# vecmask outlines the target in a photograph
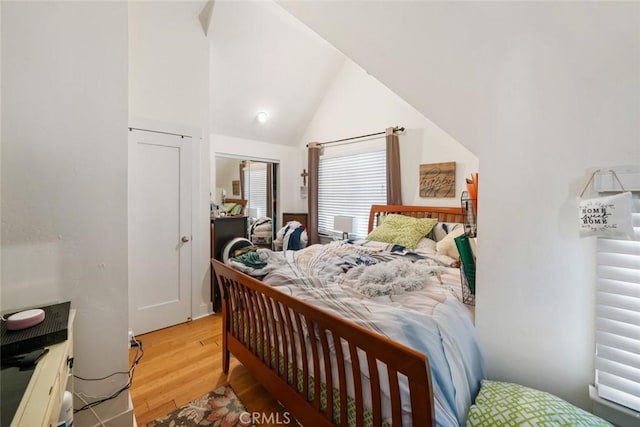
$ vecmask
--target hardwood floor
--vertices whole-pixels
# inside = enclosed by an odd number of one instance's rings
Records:
[[[271,420],[276,424],[259,424],[264,426],[275,425],[283,425],[283,421],[289,419],[284,410],[236,359],[232,357],[228,376],[222,373],[221,337],[222,321],[219,313],[203,318],[136,337],[142,344],[144,355],[137,366],[130,391],[134,407],[137,424],[142,427],[152,420],[156,419],[226,383],[230,384],[249,412],[264,414],[263,420]],[[132,348],[129,353],[130,363],[135,356],[136,350]]]

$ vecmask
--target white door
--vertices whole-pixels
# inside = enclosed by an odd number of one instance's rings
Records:
[[[191,232],[191,138],[168,134],[133,129],[129,133],[129,273],[130,323],[136,335],[184,322],[191,318],[191,259],[192,255]]]

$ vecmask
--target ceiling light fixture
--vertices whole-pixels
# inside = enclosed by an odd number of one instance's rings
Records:
[[[269,117],[267,113],[262,111],[257,113],[256,118],[259,123],[265,123],[268,119]]]

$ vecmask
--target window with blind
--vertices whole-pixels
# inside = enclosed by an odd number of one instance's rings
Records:
[[[266,216],[267,208],[267,171],[265,163],[256,163],[250,162],[244,168],[244,197],[248,200],[247,205],[247,214],[249,213],[248,209],[253,208],[257,209],[258,217],[262,217]]]
[[[340,215],[352,216],[356,218],[356,230],[351,234],[361,238],[366,237],[370,209],[372,204],[386,204],[386,150],[377,149],[372,151],[355,153],[347,153],[320,158],[318,184],[318,230],[320,234],[330,235],[334,233],[334,217]]]
[[[596,388],[600,397],[622,405],[640,413],[640,199],[636,197],[634,201],[633,222],[636,240],[622,240],[599,238],[597,242],[597,283],[596,306]]]

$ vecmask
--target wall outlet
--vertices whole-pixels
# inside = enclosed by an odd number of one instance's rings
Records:
[[[129,348],[133,347],[131,345],[131,344],[133,340],[133,336],[134,337],[132,329],[129,329],[128,332],[128,340]]]

